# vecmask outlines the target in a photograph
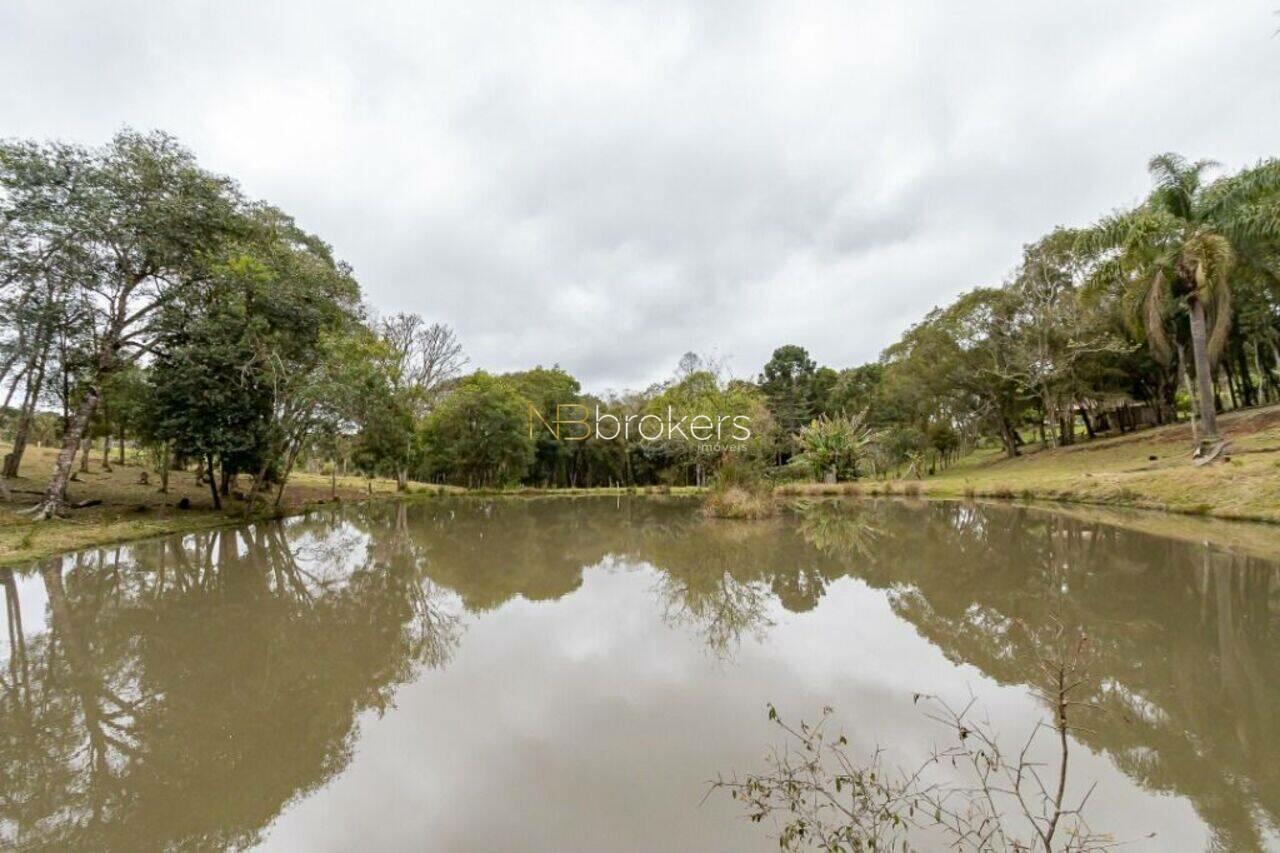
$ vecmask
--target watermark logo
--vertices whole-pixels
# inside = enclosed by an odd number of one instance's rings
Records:
[[[543,431],[561,441],[582,441],[593,438],[609,441],[619,439],[626,441],[637,440],[648,442],[681,441],[700,444],[713,443],[723,449],[729,449],[752,438],[751,419],[748,415],[709,414],[679,415],[668,405],[665,415],[654,413],[618,415],[602,411],[598,405],[593,410],[585,404],[557,404],[552,418],[548,420],[535,405],[529,404],[529,435],[531,439]]]

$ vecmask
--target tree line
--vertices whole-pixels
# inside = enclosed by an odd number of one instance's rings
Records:
[[[925,475],[985,442],[996,444],[1012,458],[1031,440],[1048,447],[1190,416],[1199,455],[1220,447],[1219,411],[1280,401],[1280,162],[1273,159],[1210,180],[1216,164],[1163,153],[1148,163],[1154,189],[1140,203],[1076,228],[1060,227],[1024,247],[1020,262],[1004,283],[970,289],[909,328],[876,362],[840,371],[817,366],[800,346],[779,348],[759,381],[779,426],[774,461],[812,459],[817,470],[856,472],[857,463]]]
[[[637,392],[594,396],[558,365],[498,375],[473,371],[453,329],[409,313],[380,317],[364,304],[353,269],[276,206],[246,197],[234,180],[210,173],[170,135],[125,130],[100,147],[18,140],[0,143],[0,427],[11,444],[1,473],[19,477],[26,447],[34,441],[59,446],[56,462],[33,513],[46,519],[66,509],[67,484],[99,445],[104,467],[143,454],[166,489],[171,470],[194,470],[216,506],[236,494],[250,505],[279,500],[297,466],[337,471],[473,487],[701,484],[724,464],[751,465],[778,477],[846,478],[891,472],[923,475],[986,443],[1015,456],[1028,441],[1059,445],[1142,422],[1164,424],[1189,413],[1205,446],[1218,442],[1217,411],[1280,400],[1280,164],[1273,160],[1210,180],[1212,165],[1165,154],[1151,160],[1154,189],[1141,203],[1079,228],[1059,228],[1028,246],[1007,282],[969,291],[912,326],[873,363],[841,369],[818,365],[800,345],[780,346],[756,376],[732,379],[718,362],[687,353],[668,379]],[[543,425],[567,404],[614,417],[746,417],[751,437],[730,447],[675,436],[653,441],[596,435],[557,437]]]

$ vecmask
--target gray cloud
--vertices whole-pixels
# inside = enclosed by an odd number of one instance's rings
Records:
[[[209,165],[290,211],[354,265],[371,302],[381,311],[413,310],[457,326],[474,364],[498,371],[559,362],[592,389],[639,387],[667,375],[684,350],[717,351],[738,375],[751,375],[781,343],[804,343],[821,362],[841,366],[867,361],[930,307],[973,285],[998,282],[1016,262],[1020,246],[1059,223],[1080,223],[1142,195],[1148,156],[1169,149],[1238,166],[1273,153],[1280,134],[1280,48],[1272,2],[986,3],[498,3],[416,4],[11,2],[0,7],[0,134],[98,142],[124,124],[174,132]]]

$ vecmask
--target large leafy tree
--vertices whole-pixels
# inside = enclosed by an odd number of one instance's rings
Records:
[[[448,396],[441,401],[426,420],[423,437],[430,469],[435,473],[467,487],[490,487],[519,482],[525,475],[534,459],[534,441],[529,437],[527,402],[509,382],[480,370],[458,381]]]
[[[582,413],[593,414],[587,404],[581,401],[581,387],[579,381],[556,365],[549,369],[539,366],[530,370],[509,374],[504,377],[530,405],[536,409],[546,423],[554,426],[557,416],[557,406],[573,405],[583,407],[561,411],[567,419],[579,419]],[[585,441],[594,435],[594,431],[577,426],[564,427],[558,439],[539,423],[534,423],[535,460],[528,477],[537,485],[568,485],[576,456],[583,451]]]
[[[1175,311],[1186,311],[1206,444],[1219,441],[1213,379],[1214,367],[1227,340],[1232,318],[1231,274],[1240,264],[1265,264],[1273,258],[1280,225],[1280,161],[1270,161],[1218,181],[1207,183],[1204,175],[1214,164],[1205,160],[1191,162],[1176,154],[1166,153],[1153,158],[1148,166],[1156,186],[1145,203],[1133,210],[1107,217],[1083,235],[1083,246],[1108,253],[1096,274],[1125,288],[1134,313],[1140,313],[1153,354],[1166,363],[1173,357],[1166,323]]]
[[[815,395],[819,390],[828,391],[833,383],[825,374],[820,384],[822,389],[817,388],[818,367],[805,348],[797,345],[785,345],[775,349],[769,361],[764,365],[758,384],[765,397],[778,432],[776,450],[780,460],[791,453],[794,448],[792,438],[802,426],[810,422],[816,412]]]
[[[5,222],[7,250],[53,273],[61,291],[57,303],[65,306],[60,325],[69,339],[67,368],[74,365],[74,405],[44,497],[33,510],[39,517],[51,517],[62,508],[72,463],[101,396],[103,382],[115,372],[148,354],[155,344],[161,309],[209,274],[207,260],[242,224],[238,191],[230,181],[201,170],[193,156],[167,135],[122,131],[102,149],[20,142],[0,146],[0,221]]]
[[[273,208],[259,208],[252,213],[247,234],[230,245],[224,258],[210,264],[209,279],[173,300],[164,312],[152,375],[155,406],[153,435],[183,454],[204,458],[211,473],[219,462],[225,479],[238,471],[254,474],[254,498],[271,477],[282,487],[305,441],[329,418],[351,416],[348,398],[359,383],[351,374],[358,367],[357,350],[342,343],[359,328],[359,291],[346,266],[334,259],[328,247]],[[217,488],[212,493],[215,505],[219,504]]]
[[[643,452],[672,470],[671,474],[687,473],[693,485],[704,485],[708,473],[730,460],[757,460],[768,454],[770,437],[774,432],[774,424],[766,400],[757,386],[738,380],[722,381],[714,370],[701,369],[683,376],[679,373],[644,405],[641,414],[683,425],[682,429],[664,435],[661,440],[636,442]],[[719,424],[718,428],[709,434],[707,424]],[[701,426],[696,433],[693,428],[695,423]]]

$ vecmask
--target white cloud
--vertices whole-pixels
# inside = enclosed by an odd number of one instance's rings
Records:
[[[0,134],[98,142],[123,125],[173,131],[212,168],[240,178],[247,191],[285,207],[353,264],[371,300],[380,310],[414,310],[456,325],[475,365],[498,370],[559,362],[592,388],[642,386],[665,375],[685,350],[719,350],[741,376],[754,373],[777,344],[802,343],[822,362],[840,367],[874,358],[907,324],[962,289],[998,280],[1015,264],[1020,246],[1058,223],[1077,223],[1140,197],[1147,157],[1165,149],[1239,165],[1270,155],[1280,134],[1280,43],[1270,2],[992,3],[689,3],[395,4],[248,3],[184,4],[5,3],[0,11]]]

